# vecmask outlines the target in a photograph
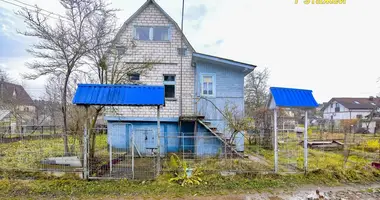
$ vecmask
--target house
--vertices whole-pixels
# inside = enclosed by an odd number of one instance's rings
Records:
[[[231,136],[222,113],[226,105],[236,108],[236,114],[242,117],[244,113],[244,76],[253,71],[256,66],[228,59],[200,53],[196,51],[184,35],[176,22],[153,0],[148,0],[123,24],[116,37],[115,47],[123,50],[126,55],[124,62],[129,63],[144,63],[146,59],[155,61],[152,69],[144,74],[133,74],[131,80],[136,80],[139,84],[164,86],[165,94],[165,106],[161,108],[161,131],[160,145],[163,153],[178,152],[189,152],[198,155],[215,155],[221,151],[222,145],[228,144],[234,152],[244,152],[244,139],[241,132],[231,141]],[[105,118],[108,124],[108,131],[112,136],[112,145],[118,148],[129,148],[130,140],[130,131],[134,132],[134,142],[138,151],[142,154],[150,154],[157,145],[157,134],[156,130],[157,110],[150,107],[136,107],[132,106],[108,109]],[[114,137],[116,133],[119,137]],[[183,42],[181,46],[181,37]]]
[[[32,123],[33,114],[35,110],[34,102],[29,95],[21,85],[19,85],[7,82],[1,79],[0,82],[0,108],[1,112],[0,117],[1,126],[12,126],[12,130],[15,130],[16,126],[26,125],[27,124]]]
[[[321,110],[323,114],[323,118],[330,121],[335,123],[335,126],[339,126],[339,122],[342,120],[359,119],[364,119],[368,116],[373,112],[379,110],[380,102],[380,97],[370,97],[368,98],[333,98],[327,103],[324,106]],[[377,124],[371,123],[370,127],[372,128],[370,132],[374,132],[374,128]],[[361,125],[359,124],[360,127],[363,127],[365,123]]]
[[[370,114],[373,110],[378,108],[380,105],[380,98],[369,97],[371,98],[333,98],[326,104],[324,106],[321,111],[323,112],[323,118],[333,120],[354,119],[360,119]]]

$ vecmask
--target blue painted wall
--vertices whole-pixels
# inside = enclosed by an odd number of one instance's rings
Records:
[[[112,122],[111,120],[108,124],[108,141],[109,145],[111,140],[113,146],[111,147],[130,151],[132,142],[131,139],[132,129],[134,134],[134,142],[137,149],[141,154],[146,155],[150,155],[152,152],[151,148],[157,148],[157,126],[156,122]],[[179,148],[180,142],[177,136],[179,135],[178,127],[178,123],[168,122],[161,122],[160,130],[161,132],[160,146],[160,150],[162,155],[172,152],[178,152]],[[133,130],[131,125],[129,124],[133,124]]]
[[[226,133],[226,137],[229,136],[225,121],[221,113],[215,108],[214,104],[223,112],[226,105],[231,106],[236,106],[239,114],[244,115],[244,81],[245,73],[242,72],[241,68],[221,65],[219,64],[203,61],[199,61],[196,63],[195,94],[198,98],[201,94],[201,74],[215,74],[216,89],[216,93],[214,97],[207,97],[212,103],[206,100],[202,99],[196,104],[196,108],[197,114],[205,116],[206,121],[211,122],[211,126],[217,127],[220,132]],[[239,134],[235,140],[236,145],[238,151],[244,151],[244,139],[242,134]]]
[[[196,155],[201,157],[204,156],[215,156],[222,155],[224,152],[223,144],[225,144],[217,138],[211,133],[201,125],[198,125],[198,130],[197,135],[199,136],[195,142],[197,143],[196,150],[195,148]]]
[[[202,125],[198,124],[197,131],[197,137],[194,139],[193,137],[189,138],[179,138],[180,134],[186,136],[194,136],[194,123],[182,123],[182,133],[178,129],[178,123],[170,122],[161,122],[161,135],[163,136],[160,141],[161,155],[165,155],[168,153],[176,153],[184,151],[195,153],[198,156],[214,156],[222,154],[224,150],[222,142],[206,129]],[[135,147],[142,155],[151,155],[153,151],[149,148],[157,148],[157,126],[156,122],[140,122],[132,121],[124,122],[108,121],[108,143],[112,145],[112,147],[121,150],[130,152],[132,142],[131,137],[133,131]],[[135,150],[136,156],[138,152]]]

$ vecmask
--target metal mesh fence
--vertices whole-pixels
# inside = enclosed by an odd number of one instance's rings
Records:
[[[50,135],[17,136],[9,137],[4,137],[0,138],[0,170],[7,170],[30,171],[34,172],[41,171],[54,173],[58,175],[61,172],[77,172],[81,177],[83,157],[83,144],[81,135],[69,134],[66,135],[62,134],[52,134]],[[64,137],[67,137],[67,151],[65,151],[64,142]]]
[[[196,136],[191,133],[167,132],[158,138],[157,130],[151,127],[141,128],[134,128],[124,123],[114,123],[108,127],[93,129],[88,132],[92,135],[88,138],[89,150],[88,166],[90,178],[108,179],[113,178],[122,178],[144,180],[154,179],[160,174],[173,171],[173,158],[177,158],[186,163],[189,169],[200,169],[205,172],[220,173],[274,173],[274,156],[272,130],[261,130],[256,133],[245,133],[243,151],[234,151],[237,147],[214,135],[198,132]],[[0,137],[0,170],[40,171],[58,173],[74,172],[82,175],[84,158],[84,145],[83,132],[72,132],[66,135],[68,140],[68,152],[64,151],[64,134],[51,134],[21,135],[9,137]],[[364,170],[371,166],[376,168],[380,160],[380,135],[372,134],[332,133],[317,129],[311,128],[308,132],[308,171],[321,170],[334,171],[340,169],[347,169]],[[297,133],[290,128],[282,129],[278,127],[278,157],[279,173],[304,173],[304,150],[303,143],[304,137],[303,133]],[[91,155],[91,148],[93,144],[93,155]]]

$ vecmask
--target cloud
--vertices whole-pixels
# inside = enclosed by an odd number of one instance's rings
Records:
[[[206,16],[207,12],[207,7],[203,4],[199,4],[201,5],[194,5],[189,7],[186,11],[184,17],[187,20],[198,20]]]
[[[28,39],[26,41],[25,37],[17,33],[17,30],[24,30],[25,26],[22,20],[18,17],[11,11],[0,7],[0,58],[10,58],[27,55],[25,50],[28,46],[34,40]]]
[[[224,40],[222,39],[218,39],[220,40],[217,40],[214,42],[207,44],[204,45],[204,48],[219,48],[224,42]]]
[[[201,28],[202,21],[203,21],[207,14],[207,7],[203,4],[199,4],[201,5],[193,5],[186,9],[184,16],[184,19],[190,22],[195,30],[197,30]]]

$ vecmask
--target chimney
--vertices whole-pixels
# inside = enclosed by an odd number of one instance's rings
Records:
[[[374,99],[373,95],[372,97],[371,95],[369,98],[370,101],[373,101]]]

